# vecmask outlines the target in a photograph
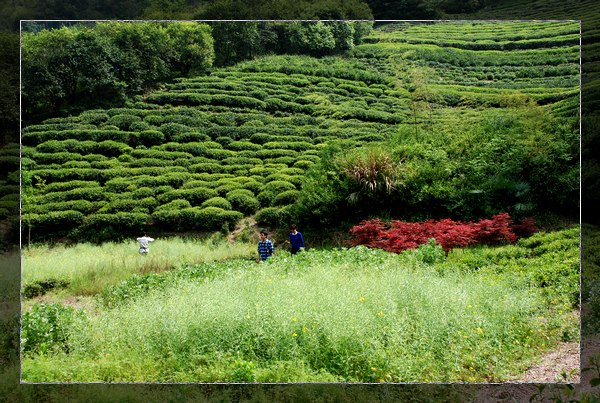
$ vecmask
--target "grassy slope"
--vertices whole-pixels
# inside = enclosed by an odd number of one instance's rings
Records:
[[[46,354],[27,356],[24,362],[25,381],[290,381],[398,381],[499,381],[513,378],[540,352],[554,345],[558,339],[577,337],[577,323],[569,312],[577,286],[577,227],[567,231],[537,235],[514,246],[457,250],[433,264],[423,263],[423,251],[410,251],[397,255],[361,247],[348,250],[308,251],[294,258],[284,252],[262,266],[246,260],[185,266],[174,272],[129,279],[102,296],[93,314],[88,312],[88,320],[70,325],[69,354],[53,352],[51,340]]]

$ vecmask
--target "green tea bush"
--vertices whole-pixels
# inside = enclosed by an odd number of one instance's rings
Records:
[[[139,158],[156,158],[168,160],[173,160],[177,158],[193,158],[192,154],[186,152],[176,151],[170,151],[159,149],[153,148],[151,149],[136,149],[130,152],[132,157]]]
[[[284,150],[304,151],[313,148],[313,144],[305,141],[284,141],[286,142],[278,141],[274,141],[270,142],[266,142],[261,146],[265,149],[273,150],[277,149]]]
[[[156,189],[153,189],[149,187],[140,187],[132,191],[132,196],[137,199],[142,199],[150,197],[153,197],[156,193]]]
[[[259,207],[259,203],[250,190],[246,189],[237,189],[231,191],[226,194],[226,200],[230,202],[233,210],[239,211],[246,215],[252,215],[257,211]]]
[[[101,130],[112,131],[118,131],[119,129],[117,126],[108,124],[106,123],[104,123],[100,125],[97,127]]]
[[[190,131],[192,132],[187,132],[179,134],[173,135],[171,140],[178,143],[188,143],[192,142],[196,143],[201,142],[207,142],[211,140],[210,136],[202,133],[196,132]]]
[[[183,134],[189,132],[193,132],[194,129],[182,124],[169,122],[163,124],[159,127],[160,131],[164,134],[166,141],[173,141],[174,136]]]
[[[93,149],[86,153],[94,152],[103,155],[110,157],[117,157],[122,154],[131,152],[132,148],[126,144],[118,142],[111,140],[106,140],[98,143]]]
[[[233,229],[237,221],[243,217],[242,213],[234,211],[229,211],[218,207],[211,206],[203,208],[194,207],[181,210],[182,221],[186,227],[207,230],[217,230],[221,229],[225,226],[229,229]]]
[[[38,204],[25,208],[23,212],[37,214],[46,214],[55,211],[62,211],[71,210],[80,212],[87,215],[99,209],[102,202],[94,202],[86,200],[69,200],[71,201],[43,203]]]
[[[157,130],[144,130],[138,134],[137,138],[137,142],[147,147],[149,147],[162,144],[165,140],[165,135],[161,131]]]
[[[296,161],[295,157],[285,156],[281,156],[283,157],[272,158],[268,158],[263,162],[267,163],[282,164],[287,166],[291,165]]]
[[[280,206],[289,205],[295,203],[301,191],[295,190],[288,190],[280,193],[272,200],[271,205],[274,206]]]
[[[193,179],[183,184],[181,188],[183,189],[196,188],[196,187],[209,188],[215,187],[216,182],[211,182],[204,180],[199,180]]]
[[[83,112],[79,116],[83,123],[87,123],[95,125],[98,125],[107,121],[110,117],[108,114],[101,110],[92,110]]]
[[[44,354],[57,350],[62,350],[68,352],[68,347],[69,331],[75,321],[86,319],[83,310],[77,310],[70,306],[65,306],[61,304],[34,304],[31,311],[23,313],[22,317],[21,336],[21,346],[24,353]]]
[[[223,166],[220,164],[215,162],[213,163],[208,162],[204,163],[199,163],[191,165],[189,167],[190,172],[197,173],[219,173],[224,172]]]
[[[199,206],[203,202],[213,197],[217,197],[218,193],[213,189],[205,188],[197,187],[199,188],[185,189],[177,189],[169,191],[157,196],[157,200],[162,203],[170,202],[176,199],[184,199],[190,202],[194,206]]]
[[[129,163],[134,161],[135,159],[132,155],[128,154],[123,154],[116,158],[119,161],[125,165]],[[102,157],[101,159],[97,159],[98,162],[102,162],[108,160],[108,158],[104,156],[100,156]],[[98,154],[89,154],[92,155],[100,155]],[[96,158],[93,159],[96,160]]]
[[[63,152],[50,153],[46,153],[40,152],[35,154],[35,159],[38,164],[53,164],[51,163],[63,164],[70,161],[79,161],[83,159],[82,155],[78,153],[68,152],[63,151]],[[18,162],[17,165],[18,168]]]
[[[99,183],[96,181],[88,181],[74,180],[76,181],[59,182],[51,183],[46,186],[44,190],[48,193],[53,192],[58,192],[71,190],[79,188],[92,188],[99,187]]]
[[[131,186],[134,182],[133,178],[125,177],[117,177],[107,181],[104,186],[105,190],[108,192],[123,192],[127,190],[129,186]]]
[[[136,167],[159,166],[170,166],[174,165],[174,162],[169,160],[154,158],[139,158],[129,163],[129,167]]]
[[[228,149],[236,151],[242,151],[246,150],[255,151],[262,149],[261,145],[254,143],[256,142],[246,141],[231,141],[226,145]]]
[[[236,156],[236,152],[231,150],[215,148],[208,148],[204,154],[206,157],[218,160],[222,160],[230,157],[234,157]]]
[[[215,142],[216,142],[227,148],[230,143],[234,141],[231,137],[225,136],[220,136],[215,138]]]
[[[143,120],[149,124],[153,126],[157,126],[158,127],[163,124],[168,120],[168,117],[163,115],[155,114],[149,114],[144,117]]]
[[[274,228],[278,227],[281,221],[280,216],[280,208],[276,207],[266,207],[261,209],[256,213],[255,218],[258,224],[268,226]]]
[[[180,187],[185,183],[191,178],[191,174],[185,171],[180,171],[178,172],[169,172],[154,178],[154,181],[145,177],[143,182],[141,178],[136,178],[136,183],[146,186],[150,186],[150,183],[157,183],[163,185],[168,185],[174,187]]]
[[[182,210],[190,208],[190,206],[174,209],[163,209],[157,210],[152,213],[152,217],[153,225],[159,228],[171,230],[185,230],[190,228],[183,224]]]
[[[143,212],[148,213],[150,210],[158,205],[158,202],[152,197],[149,197],[138,200],[128,199],[120,199],[112,200],[98,210],[98,213],[107,213],[130,212]]]
[[[110,117],[106,123],[108,124],[117,126],[120,130],[127,131],[134,131],[135,129],[131,127],[134,123],[141,122],[142,119],[139,116],[127,114],[117,114]]]
[[[43,179],[48,183],[52,182],[77,180],[94,181],[102,179],[102,174],[106,175],[106,173],[94,168],[65,168],[63,169],[36,169],[31,171],[32,175],[36,175]]]
[[[250,190],[253,194],[255,194],[259,193],[261,188],[262,188],[263,184],[256,179],[253,178],[253,180],[242,183],[241,186],[244,189]],[[264,180],[263,177],[260,177],[261,180]]]
[[[216,207],[220,208],[224,210],[230,210],[232,209],[232,205],[226,198],[220,197],[213,197],[203,202],[200,207],[202,208],[209,207]]]
[[[259,203],[261,208],[269,207],[272,206],[273,201],[278,194],[278,192],[266,190],[262,190],[261,192],[257,194],[257,199]]]
[[[253,134],[248,138],[249,142],[259,145],[260,145],[264,144],[268,142],[275,141],[276,137],[267,133],[258,132]]]
[[[279,149],[262,149],[257,151],[256,152],[256,157],[261,158],[271,158],[271,159],[279,157],[298,157],[298,152],[293,150]]]
[[[252,165],[224,165],[223,168],[223,172],[228,173],[229,173],[236,176],[239,175],[244,176],[248,174],[250,168],[254,166]]]
[[[48,140],[43,142],[36,147],[36,151],[43,153],[71,152],[75,150],[79,143],[77,140],[70,139],[72,140]]]
[[[131,142],[131,138],[133,134],[136,134],[142,132],[142,131],[151,130],[153,129],[153,126],[144,121],[137,121],[132,123],[131,123],[128,130],[131,132],[130,137],[130,145],[132,145]]]
[[[258,165],[262,165],[263,161],[259,158],[255,158],[236,156],[237,157],[232,157],[226,158],[221,161],[221,163],[228,165],[252,165],[250,166]]]
[[[228,182],[230,183],[225,183],[217,186],[216,188],[215,186],[215,190],[219,195],[220,196],[224,196],[229,192],[233,190],[240,189],[242,188],[242,184],[241,184],[237,182]]]
[[[263,178],[259,181],[264,181],[264,178],[270,174],[278,172],[281,168],[267,167],[263,165],[264,166],[256,166],[250,169],[249,172],[250,175],[255,177],[258,178],[258,177]]]
[[[26,284],[23,285],[22,290],[22,294],[23,298],[30,299],[44,294],[51,290],[65,288],[68,286],[68,281],[50,278],[49,279],[41,280]]]
[[[126,166],[125,165],[121,160],[113,157],[109,159],[108,156],[105,160],[97,161],[93,161],[89,163],[90,167],[94,169],[101,170],[114,169],[118,169]]]
[[[61,167],[68,168],[88,168],[93,167],[91,163],[87,161],[67,161],[61,165]],[[98,168],[98,166],[94,166],[94,168]]]
[[[191,207],[191,205],[189,201],[184,199],[176,199],[171,201],[156,208],[155,211],[156,212],[171,210],[178,210]]]
[[[61,191],[56,192],[46,193],[43,197],[43,202],[52,202],[74,200],[83,200],[96,201],[104,199],[104,189],[101,187],[84,187],[82,188],[77,188],[60,192]]]
[[[314,162],[306,160],[299,159],[295,162],[293,163],[293,167],[296,168],[303,170],[303,171],[308,169],[315,164]]]
[[[97,213],[87,216],[79,227],[73,234],[78,237],[84,237],[92,242],[119,241],[129,237],[136,236],[145,231],[149,222],[149,216],[147,213],[133,212],[124,212],[120,211],[114,214]]]
[[[22,221],[23,229],[31,229],[31,233],[32,239],[46,239],[56,237],[64,236],[68,234],[70,230],[76,228],[84,222],[85,215],[79,211],[69,210],[63,211],[53,211],[43,214],[23,214]]]
[[[217,183],[219,180],[224,179],[228,179],[234,178],[234,176],[230,174],[220,173],[212,173],[202,172],[204,173],[199,173],[193,174],[193,179],[198,180],[203,180]],[[220,181],[217,185],[221,183]]]
[[[296,185],[295,187],[292,183],[282,180],[274,180],[269,182],[263,186],[262,191],[268,191],[276,193],[280,193],[287,190],[296,190]]]

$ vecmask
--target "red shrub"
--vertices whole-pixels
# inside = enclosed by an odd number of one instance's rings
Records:
[[[519,226],[511,226],[511,217],[506,213],[501,213],[489,219],[483,219],[476,223],[455,221],[451,219],[445,219],[437,221],[429,220],[422,222],[408,222],[393,220],[389,225],[378,219],[363,221],[349,230],[352,237],[351,246],[362,245],[374,248],[378,248],[397,253],[407,249],[413,249],[433,238],[447,252],[453,248],[464,247],[475,244],[486,244],[491,245],[508,242],[515,242],[518,237],[513,231],[513,227],[518,228],[523,233],[537,228],[532,221],[523,221]]]
[[[385,233],[388,227],[384,222],[378,219],[371,220],[365,220],[350,229],[350,235],[354,238],[351,242],[352,246],[363,245],[373,248],[383,248],[381,243],[381,234]]]
[[[511,227],[512,222],[508,213],[500,213],[500,214],[493,216],[491,220],[485,219],[480,220],[476,225],[478,226],[476,239],[477,243],[492,245],[507,241],[510,242],[515,242],[517,238]]]
[[[518,224],[514,224],[512,227],[513,232],[520,238],[528,237],[535,233],[540,231],[539,227],[537,227],[533,218],[529,217],[524,219]]]

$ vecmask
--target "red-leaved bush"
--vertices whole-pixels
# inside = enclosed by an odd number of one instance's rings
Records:
[[[407,222],[396,220],[386,223],[379,219],[365,220],[350,229],[352,246],[363,245],[368,247],[382,249],[392,252],[398,253],[408,249],[416,249],[419,245],[427,243],[432,238],[447,252],[453,248],[479,244],[491,245],[515,242],[519,236],[527,236],[538,230],[532,219],[523,220],[519,225],[512,225],[512,221],[508,213],[500,213],[489,219],[483,219],[477,222],[463,222],[446,219],[437,221],[429,220],[422,222]]]

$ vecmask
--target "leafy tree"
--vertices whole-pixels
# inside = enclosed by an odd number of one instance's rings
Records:
[[[96,107],[112,107],[124,105],[126,100],[178,75],[199,74],[211,66],[214,58],[213,45],[210,29],[206,24],[187,22],[176,22],[165,24],[150,22],[103,22],[88,26],[80,25],[23,33],[23,101],[24,117],[26,121],[77,112]]]
[[[203,73],[212,66],[214,60],[213,39],[210,28],[208,25],[191,22],[184,22],[180,23],[167,25],[167,33],[171,39],[172,47],[174,53],[171,60],[171,66],[182,75],[186,76]]]
[[[287,37],[289,41],[289,48],[290,52],[299,54],[306,53],[313,56],[321,56],[332,53],[336,47],[336,41],[332,31],[331,27],[322,22],[314,23],[292,23],[287,26]]]
[[[75,80],[76,74],[69,52],[70,44],[74,42],[75,31],[67,28],[62,28],[55,30],[46,30],[36,34],[23,32],[22,49],[22,92],[24,115],[29,116],[39,112],[43,115],[57,114],[61,107],[69,96],[75,92]]]
[[[215,64],[219,66],[224,66],[233,64],[239,61],[252,58],[264,52],[265,45],[258,22],[240,22],[236,23],[226,22],[216,22],[212,24],[212,29],[215,45]],[[262,24],[263,30],[266,30],[265,25]]]

